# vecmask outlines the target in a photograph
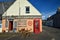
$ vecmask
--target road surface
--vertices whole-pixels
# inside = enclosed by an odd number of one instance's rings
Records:
[[[24,37],[22,37],[18,34],[19,35],[14,35],[3,40],[60,40],[60,29],[55,28],[51,27],[43,26],[43,32],[37,35],[35,34],[33,34],[29,37],[22,38]]]

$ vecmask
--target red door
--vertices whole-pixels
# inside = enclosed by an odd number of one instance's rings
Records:
[[[34,19],[34,32],[35,34],[39,34],[40,32],[40,19]]]
[[[13,21],[9,21],[9,31],[13,30]]]

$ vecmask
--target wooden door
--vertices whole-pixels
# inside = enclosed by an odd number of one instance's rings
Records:
[[[34,19],[34,23],[33,21],[34,27],[34,32],[35,34],[39,34],[40,32],[40,19]]]
[[[9,21],[9,31],[12,31],[13,29],[13,21]]]

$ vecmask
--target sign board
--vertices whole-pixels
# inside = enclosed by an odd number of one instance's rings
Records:
[[[31,26],[32,25],[32,21],[28,21],[28,25]]]
[[[27,22],[26,24],[27,20],[25,19],[19,19],[17,23],[17,24],[18,27],[22,27],[23,25],[23,27],[27,25]]]

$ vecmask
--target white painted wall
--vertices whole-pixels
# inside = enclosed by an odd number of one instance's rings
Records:
[[[20,12],[21,10],[21,15],[41,15],[40,11],[39,13],[37,9],[33,7],[33,5],[26,0],[20,0],[20,5],[21,3],[20,8],[21,8]],[[30,13],[28,14],[24,13],[26,12],[25,8],[26,6],[30,6]]]
[[[19,11],[20,11],[20,15],[41,15],[41,13],[34,7],[33,6],[33,5],[26,0],[17,0],[13,3],[15,4],[12,4],[10,8],[2,15],[5,16],[13,16],[11,15],[15,16],[19,16]],[[28,14],[26,14],[26,9],[25,8],[26,6],[30,6],[30,13]],[[20,6],[20,10],[19,9]]]

